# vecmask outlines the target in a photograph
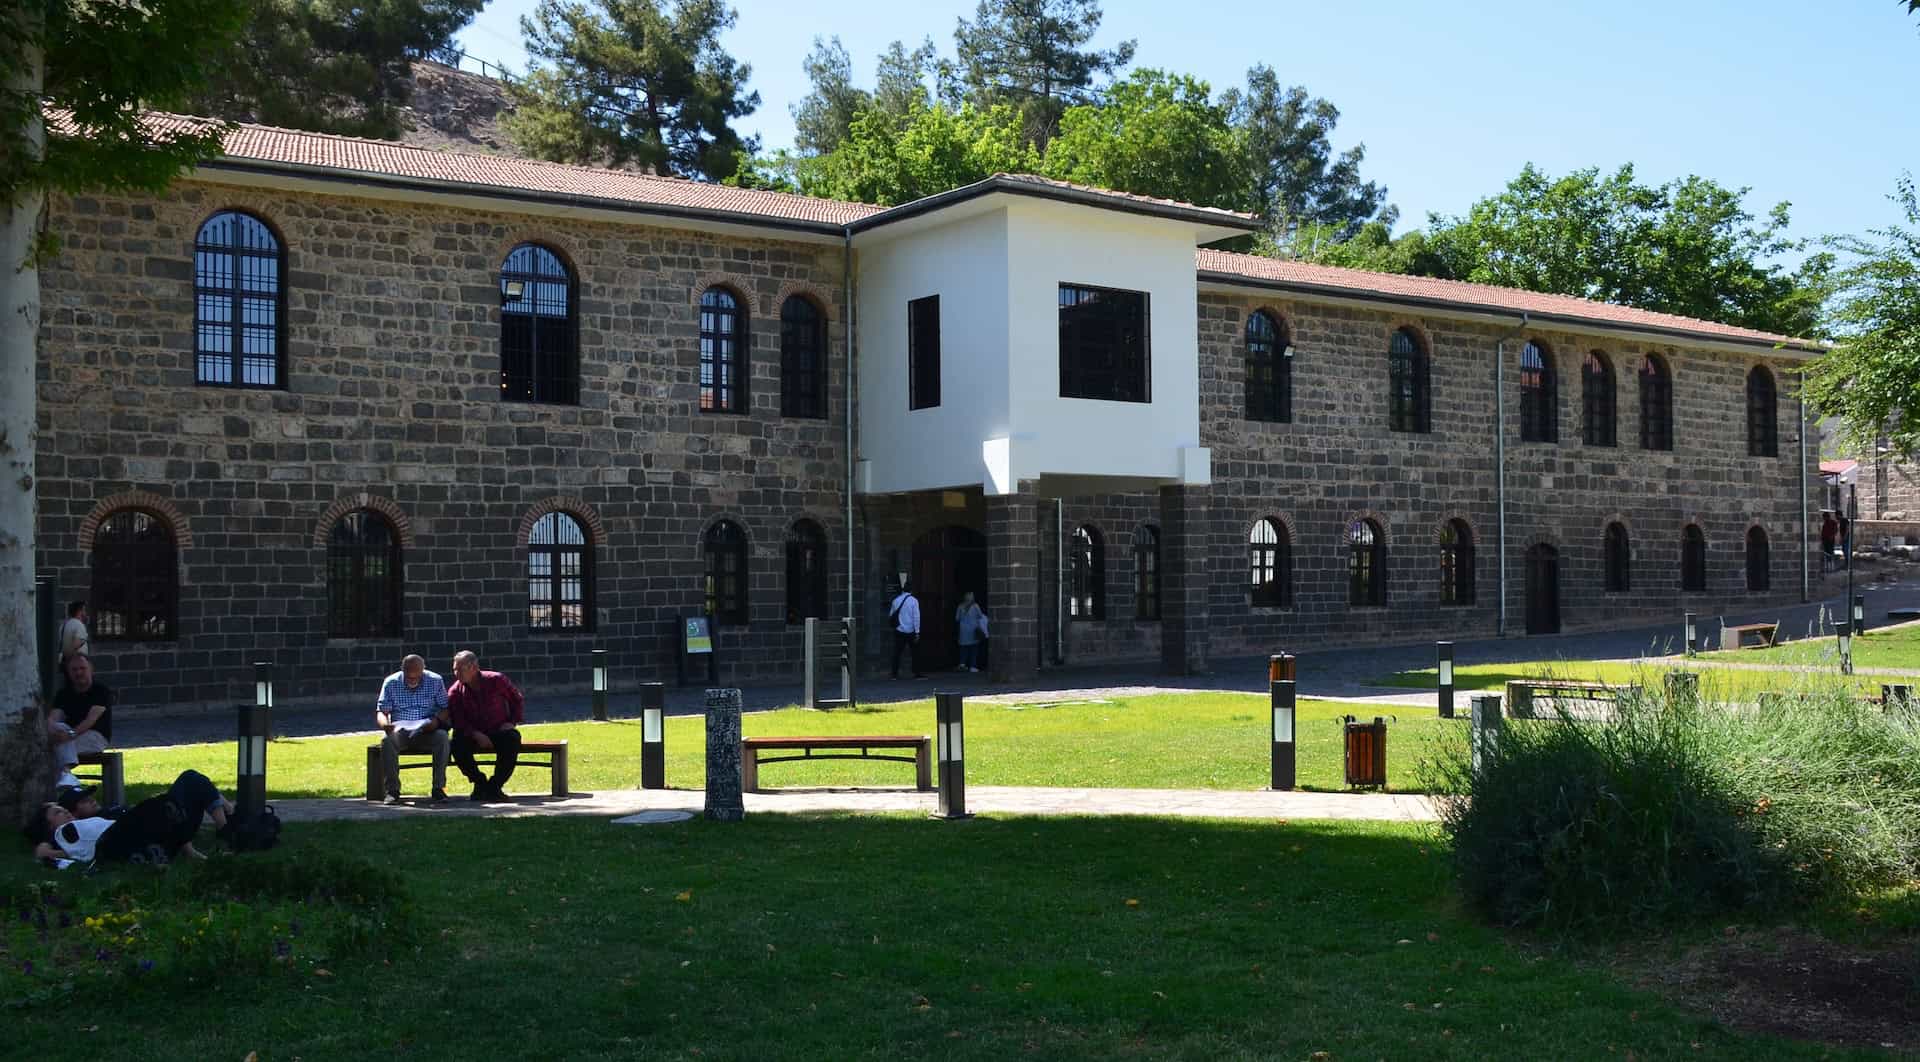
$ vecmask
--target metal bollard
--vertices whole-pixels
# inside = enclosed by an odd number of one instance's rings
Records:
[[[1696,614],[1687,611],[1684,615],[1684,641],[1685,655],[1691,657],[1695,655],[1697,650],[1697,627]]]
[[[1272,717],[1271,744],[1271,789],[1276,790],[1293,790],[1296,784],[1296,683],[1289,678],[1271,682],[1270,694]]]
[[[965,807],[963,695],[959,693],[937,693],[936,698],[938,781],[938,801],[936,817],[950,820],[971,818]]]
[[[237,813],[243,821],[266,808],[266,773],[267,747],[271,731],[271,709],[259,704],[243,704],[238,706],[238,756],[236,797]]]
[[[659,682],[645,682],[640,687],[640,700],[642,719],[641,783],[643,789],[665,789],[664,768],[664,684]]]
[[[1699,696],[1699,675],[1693,672],[1679,671],[1669,671],[1665,677],[1665,686],[1669,703],[1697,703]]]
[[[1503,726],[1500,695],[1491,694],[1476,694],[1470,698],[1471,726],[1470,734],[1471,766],[1474,774],[1478,775],[1497,754],[1499,734]]]
[[[607,650],[596,648],[590,650],[592,693],[592,717],[594,721],[605,722],[609,720],[608,707],[608,699],[610,686],[610,676],[608,664],[609,655]]]
[[[1448,719],[1455,718],[1454,703],[1454,644],[1449,641],[1436,642],[1437,656],[1438,718]]]
[[[706,691],[706,765],[705,814],[710,821],[735,822],[744,820],[743,784],[741,775],[742,741],[741,718],[743,693],[737,688],[711,688]]]

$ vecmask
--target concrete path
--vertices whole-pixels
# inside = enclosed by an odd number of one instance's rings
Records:
[[[1346,793],[1014,787],[972,787],[965,795],[969,812],[987,815],[1161,816],[1289,820],[1325,819],[1411,822],[1435,820],[1434,802],[1424,796],[1372,793]],[[519,797],[509,804],[481,805],[458,798],[438,808],[414,803],[391,807],[358,799],[307,799],[274,801],[276,812],[288,823],[335,820],[394,821],[418,817],[489,818],[573,815],[613,818],[645,811],[680,811],[699,815],[704,806],[704,791],[670,789],[662,790],[616,790],[565,797]],[[937,794],[906,789],[863,788],[859,789],[793,789],[745,794],[745,808],[750,814],[829,812],[864,814],[900,812],[934,813]]]

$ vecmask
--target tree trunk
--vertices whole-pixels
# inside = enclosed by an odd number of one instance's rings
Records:
[[[0,360],[0,826],[23,826],[48,796],[54,771],[43,722],[35,625],[35,523],[36,369],[40,306],[36,240],[46,192],[35,182],[0,204]],[[39,96],[44,77],[44,52],[32,39],[39,27],[33,26],[9,87]],[[45,152],[45,128],[37,114],[21,129],[20,147],[36,160]]]

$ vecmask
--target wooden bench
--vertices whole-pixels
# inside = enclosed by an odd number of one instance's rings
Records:
[[[1735,650],[1745,648],[1768,648],[1774,646],[1777,632],[1778,623],[1753,623],[1740,625],[1723,625],[1721,632],[1721,650]],[[1753,639],[1750,645],[1748,640],[1750,635]]]
[[[920,791],[932,791],[932,737],[925,735],[892,735],[888,736],[798,736],[745,738],[741,744],[741,767],[743,791],[759,793],[759,766],[765,763],[836,759],[859,759],[910,762],[916,764],[916,788]],[[914,749],[913,757],[872,754],[875,749]],[[858,750],[852,753],[841,752],[825,755],[815,755],[814,750]],[[762,757],[761,751],[795,753],[787,755]]]
[[[1514,719],[1539,719],[1535,706],[1535,699],[1596,701],[1616,704],[1622,696],[1635,696],[1641,691],[1639,686],[1614,686],[1597,682],[1590,683],[1547,680],[1510,680],[1505,685],[1507,714]]]
[[[568,741],[526,741],[522,744],[515,770],[531,767],[549,769],[551,776],[551,794],[556,797],[569,796]],[[366,800],[377,802],[385,798],[381,743],[376,742],[366,747]],[[399,770],[431,769],[433,753],[404,751],[400,755]],[[475,762],[478,767],[492,767],[495,763],[494,754],[486,750],[476,753]],[[546,760],[529,759],[529,755],[546,754]],[[454,771],[450,758],[449,771]],[[409,758],[420,762],[408,762]]]
[[[107,750],[97,753],[81,754],[73,773],[77,779],[96,782],[99,788],[98,803],[103,807],[125,804],[125,791],[123,757],[120,751]],[[99,768],[98,774],[82,774],[78,771],[80,766],[95,766]]]

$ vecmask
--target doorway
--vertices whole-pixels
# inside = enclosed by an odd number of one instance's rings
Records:
[[[1526,633],[1530,635],[1541,634],[1557,634],[1560,630],[1560,611],[1558,591],[1558,555],[1555,547],[1542,543],[1530,547],[1526,554]]]
[[[911,584],[921,609],[921,635],[917,658],[922,672],[953,669],[958,663],[957,631],[953,616],[963,594],[971,590],[981,608],[991,614],[987,583],[987,549],[985,536],[979,531],[957,525],[935,529],[917,539],[912,548]]]

